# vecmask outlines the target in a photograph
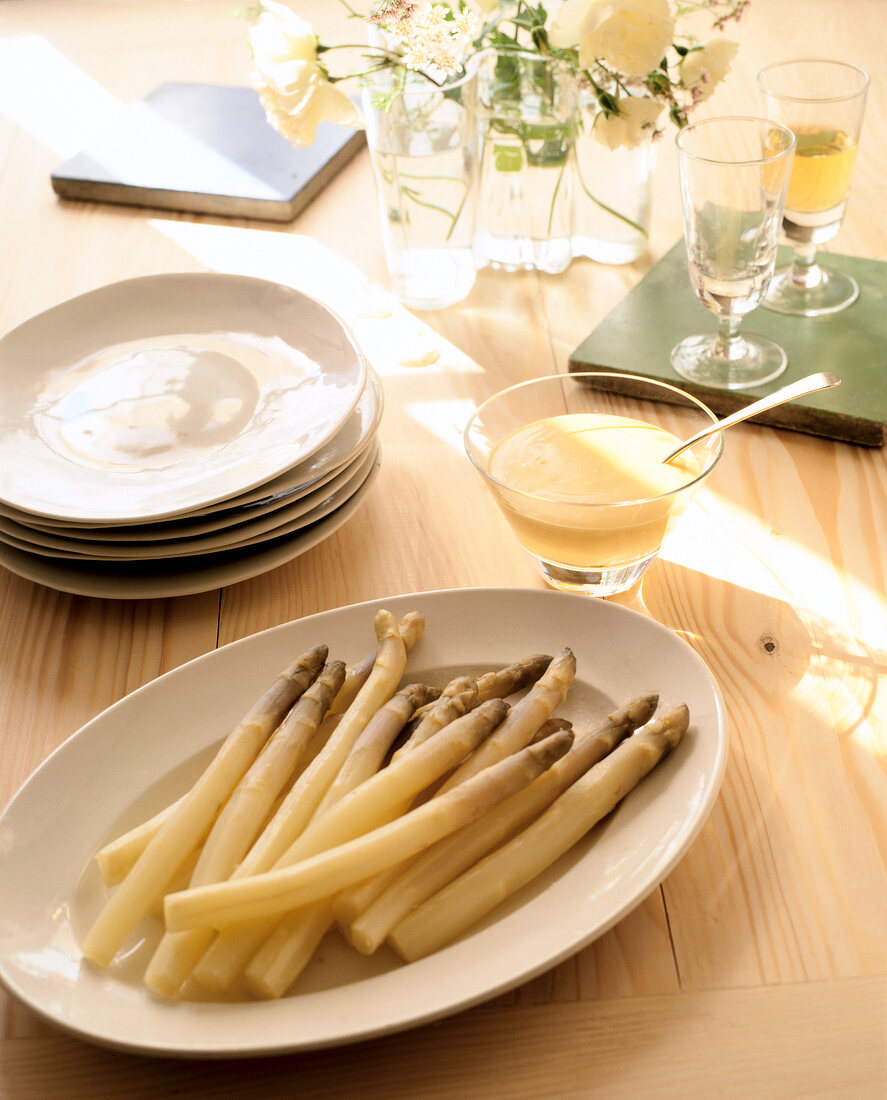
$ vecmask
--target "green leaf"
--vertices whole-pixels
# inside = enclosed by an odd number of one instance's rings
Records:
[[[502,172],[513,172],[520,171],[523,166],[523,157],[521,148],[517,146],[494,145],[494,162],[496,170]]]

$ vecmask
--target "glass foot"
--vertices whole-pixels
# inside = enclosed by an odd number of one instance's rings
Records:
[[[820,267],[821,277],[816,285],[808,287],[798,286],[789,279],[790,268],[777,270],[772,279],[763,303],[764,307],[779,313],[803,316],[814,316],[841,311],[854,302],[859,294],[859,287],[854,279],[842,272],[829,271]]]
[[[787,364],[787,357],[781,346],[766,338],[754,335],[743,335],[740,339],[743,354],[729,358],[715,353],[718,337],[711,335],[699,335],[686,338],[674,347],[671,353],[671,365],[678,374],[687,380],[718,388],[734,390],[752,387],[768,382],[782,374]]]
[[[625,592],[632,588],[641,578],[655,559],[656,554],[652,554],[642,560],[625,565],[593,569],[583,569],[560,565],[537,558],[537,564],[546,582],[558,590],[578,593],[600,597],[605,597]]]

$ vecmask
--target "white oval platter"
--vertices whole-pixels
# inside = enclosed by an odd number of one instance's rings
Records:
[[[14,996],[62,1029],[102,1045],[150,1054],[197,1058],[254,1056],[334,1046],[430,1022],[492,997],[557,964],[608,930],[662,882],[692,844],[716,800],[728,753],[726,720],[721,695],[707,667],[683,640],[642,614],[602,601],[548,590],[465,589],[398,596],[310,616],[244,639],[202,657],[146,685],[99,715],[63,744],[30,778],[0,819],[0,980]],[[384,952],[367,960],[334,941],[325,945],[291,994],[276,1002],[203,1003],[162,1001],[148,994],[123,962],[103,972],[83,962],[78,943],[104,897],[91,856],[102,842],[166,804],[195,778],[202,761],[287,663],[318,641],[328,643],[332,654],[354,662],[374,647],[373,615],[383,605],[399,617],[413,608],[425,612],[427,626],[409,661],[408,677],[442,681],[458,669],[489,669],[537,651],[555,653],[568,644],[577,655],[577,678],[564,712],[576,722],[599,722],[612,707],[642,692],[660,690],[663,704],[687,702],[692,726],[678,748],[580,845],[458,942],[408,966]]]

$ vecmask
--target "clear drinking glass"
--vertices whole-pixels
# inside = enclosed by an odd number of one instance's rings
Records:
[[[580,87],[579,120],[575,146],[573,202],[572,253],[574,257],[585,257],[600,263],[618,265],[632,263],[648,251],[657,145],[651,138],[632,146],[621,146],[611,149],[594,136],[593,125],[600,108],[596,97],[588,90]]]
[[[858,284],[848,275],[822,267],[816,262],[817,245],[833,238],[840,229],[850,189],[869,83],[868,74],[855,66],[837,61],[812,59],[779,63],[766,67],[757,75],[766,116],[791,128],[797,140],[783,221],[783,232],[795,248],[792,265],[776,272],[764,301],[766,307],[781,313],[810,316],[840,311],[852,303],[859,294]]]
[[[666,532],[717,463],[723,450],[723,434],[718,432],[694,445],[668,465],[661,461],[680,441],[717,422],[715,414],[696,398],[675,387],[642,377],[602,372],[578,372],[539,378],[510,387],[482,403],[463,433],[466,450],[524,549],[533,557],[546,581],[555,588],[605,597],[632,588],[656,558]]]
[[[689,380],[718,388],[740,389],[765,383],[781,374],[786,365],[786,354],[777,344],[760,336],[738,333],[742,317],[760,305],[773,273],[795,140],[792,130],[773,121],[745,116],[702,120],[679,132],[677,141],[685,236],[691,283],[698,298],[718,317],[717,333],[687,337],[672,349],[671,362],[676,373]]]
[[[440,88],[414,72],[403,75],[389,68],[364,76],[363,110],[379,205],[386,258],[393,292],[409,308],[432,310],[448,307],[466,298],[477,278],[473,250],[476,204],[475,71],[472,66],[463,78]]]
[[[572,260],[571,244],[573,176],[572,161],[576,132],[577,81],[564,61],[534,53],[489,50],[479,55],[477,109],[480,138],[480,162],[478,178],[478,213],[475,252],[478,267],[488,266],[508,271],[535,269],[554,274],[564,271]]]

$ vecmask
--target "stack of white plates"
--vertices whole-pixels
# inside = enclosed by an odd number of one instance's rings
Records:
[[[338,529],[363,502],[381,462],[376,432],[382,413],[382,389],[345,324],[322,304],[289,287],[253,278],[214,274],[176,274],[133,279],[94,290],[32,318],[0,339],[0,563],[21,576],[68,592],[113,598],[145,598],[205,591],[257,575],[306,551]]]

